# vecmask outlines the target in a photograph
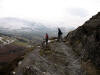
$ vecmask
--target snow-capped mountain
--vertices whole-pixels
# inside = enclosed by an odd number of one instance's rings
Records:
[[[18,35],[26,37],[30,37],[31,36],[32,37],[33,36],[37,38],[39,35],[39,37],[46,33],[47,32],[52,32],[52,29],[48,28],[42,24],[28,21],[20,19],[12,18],[3,18],[5,19],[0,19],[0,32],[3,33],[14,35]]]
[[[26,31],[24,30],[28,31],[27,30],[40,31],[41,28],[45,28],[47,27],[43,25],[38,23],[35,23],[28,21],[20,19],[12,18],[3,18],[5,19],[0,19],[0,31],[2,29],[6,29],[10,31],[11,29],[11,31],[16,30]]]
[[[33,22],[21,19],[13,18],[2,18],[4,19],[0,19],[0,33],[3,33],[18,36],[25,37],[31,39],[35,39],[33,38],[37,39],[44,38],[42,37],[46,34],[44,33],[48,33],[50,37],[51,36],[57,36],[57,28],[50,28],[45,25],[44,25],[40,23]],[[62,31],[65,32],[65,33],[73,29],[67,28],[69,29],[67,29],[63,27],[60,29],[64,30]]]

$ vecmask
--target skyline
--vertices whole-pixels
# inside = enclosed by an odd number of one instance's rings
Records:
[[[85,1],[77,0],[72,1],[74,0],[0,0],[0,18],[18,18],[27,20],[32,21],[39,22],[44,24],[48,26],[48,25],[52,25],[50,26],[53,27],[58,25],[59,26],[63,26],[68,27],[70,26],[75,27],[79,27],[77,26],[81,25],[87,20],[98,12],[100,11],[100,1],[98,0],[83,0]]]

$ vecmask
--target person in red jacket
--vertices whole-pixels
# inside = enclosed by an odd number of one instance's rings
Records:
[[[48,38],[49,38],[47,33],[46,33],[45,37],[46,47],[48,44]]]

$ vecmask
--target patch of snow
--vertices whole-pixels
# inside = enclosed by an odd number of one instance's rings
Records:
[[[16,72],[12,72],[13,74],[14,75],[16,74]]]
[[[22,61],[20,61],[19,60],[18,65],[21,65],[22,63]]]
[[[16,40],[9,39],[5,39],[4,41],[2,37],[0,37],[0,41],[2,42],[2,45],[6,45],[14,42]]]
[[[41,46],[36,46],[39,47]]]
[[[46,74],[46,72],[43,72],[43,74]]]
[[[6,40],[6,43],[9,44],[14,42],[16,40]]]
[[[40,32],[41,27],[46,27],[44,25],[37,23],[35,23],[33,22],[20,19],[12,18],[3,18],[5,19],[0,19],[0,28],[4,30],[11,30],[9,31],[14,30],[20,31],[18,30],[23,31],[31,31],[29,30],[33,31]]]
[[[54,40],[48,40],[48,43],[54,42]]]
[[[13,29],[21,29],[23,27],[29,27],[25,24],[27,23],[23,23],[25,22],[19,20],[19,21],[15,19],[14,20],[12,19],[1,19],[0,23],[0,27],[7,29],[8,29],[8,28],[12,30]]]
[[[52,40],[48,40],[48,43],[52,42],[50,41]]]
[[[3,38],[1,37],[0,37],[1,40]]]

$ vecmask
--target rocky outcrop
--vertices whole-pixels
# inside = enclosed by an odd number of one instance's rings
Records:
[[[95,66],[99,71],[100,69],[100,11],[99,13],[91,18],[87,21],[81,26],[79,27],[75,30],[70,32],[65,38],[69,43],[72,47],[75,52],[80,56],[82,57],[82,60],[86,61],[90,60]]]
[[[52,42],[54,43],[49,43],[49,47],[45,49],[40,49],[42,48],[37,46],[33,51],[29,53],[18,67],[15,71],[16,73],[16,75],[85,75],[80,73],[82,73],[82,72],[80,64],[80,60],[76,57],[74,52],[73,51],[70,47],[66,46],[66,44],[62,42],[58,43],[60,42]]]

